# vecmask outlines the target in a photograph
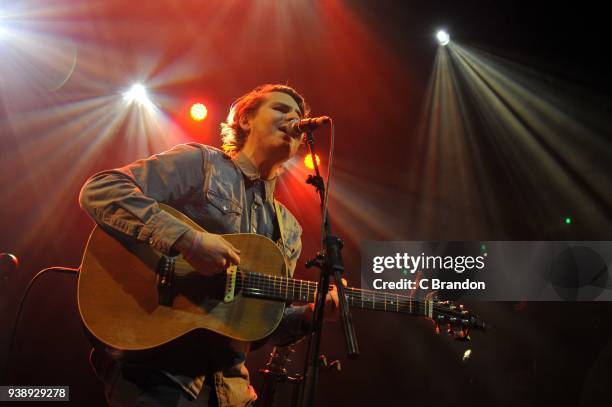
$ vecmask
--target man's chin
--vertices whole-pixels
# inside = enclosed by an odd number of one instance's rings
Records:
[[[289,159],[292,155],[292,145],[290,142],[286,142],[283,140],[278,143],[270,147],[268,151],[268,157],[272,159],[277,162],[283,162]]]
[[[288,134],[284,133],[282,139],[285,142],[290,144],[296,140],[293,137]]]

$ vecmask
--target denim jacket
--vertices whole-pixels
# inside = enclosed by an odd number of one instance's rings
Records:
[[[276,180],[261,180],[253,164],[241,153],[232,158],[215,148],[194,143],[179,145],[165,152],[133,163],[124,167],[95,174],[86,182],[79,197],[81,206],[96,222],[111,231],[122,234],[146,243],[163,253],[170,254],[174,244],[189,228],[185,223],[159,209],[158,203],[165,203],[182,212],[210,233],[224,234],[246,232],[263,234],[278,242],[286,257],[291,277],[301,250],[301,227],[295,218],[284,206],[279,204],[279,212],[282,219],[282,241],[275,233],[274,189]],[[242,391],[248,387],[248,372],[244,365],[244,354],[237,352],[220,372],[216,372],[214,380],[221,406],[233,398],[248,399],[249,395]],[[281,323],[271,339],[277,344],[291,343],[305,335],[306,330],[302,323],[303,307],[287,307]],[[194,399],[201,389],[204,377],[164,372],[167,376],[180,385]]]

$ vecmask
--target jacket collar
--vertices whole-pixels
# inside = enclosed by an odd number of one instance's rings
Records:
[[[264,197],[268,202],[273,202],[274,198],[274,193],[276,181],[278,177],[276,176],[270,180],[262,179],[256,167],[242,151],[239,151],[232,159],[236,166],[239,168],[246,178],[253,182],[259,180],[261,181],[264,188]]]

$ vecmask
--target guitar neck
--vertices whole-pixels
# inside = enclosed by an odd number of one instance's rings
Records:
[[[239,287],[243,295],[291,302],[295,301],[302,302],[314,302],[318,284],[314,282],[251,272],[242,272],[242,278],[239,283]],[[345,290],[349,306],[356,308],[429,316],[433,314],[434,300],[417,300],[410,296],[348,287]]]

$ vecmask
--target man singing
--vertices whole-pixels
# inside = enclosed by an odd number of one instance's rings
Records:
[[[206,275],[222,272],[229,266],[240,262],[240,251],[220,235],[234,233],[257,233],[276,241],[285,253],[291,277],[301,250],[301,228],[294,216],[273,198],[278,172],[283,163],[295,156],[301,143],[300,138],[287,132],[287,125],[292,121],[306,117],[310,111],[302,96],[289,86],[268,84],[258,87],[235,101],[221,130],[224,151],[194,143],[179,145],[165,152],[136,162],[125,167],[96,174],[87,181],[80,194],[80,205],[101,227],[113,234],[143,242],[165,254],[180,254],[199,272]],[[224,345],[185,340],[179,349],[134,361],[124,358],[116,350],[97,346],[91,357],[97,374],[105,382],[107,402],[112,406],[135,405],[158,406],[238,406],[253,405],[256,395],[249,383],[249,375],[244,363],[248,347],[227,341]],[[282,345],[297,341],[308,332],[313,304],[287,307],[279,327],[269,339],[275,344]],[[158,203],[165,203],[181,211],[202,227],[206,232],[197,231],[160,209]],[[331,319],[337,318],[337,296],[334,290],[327,297]]]

